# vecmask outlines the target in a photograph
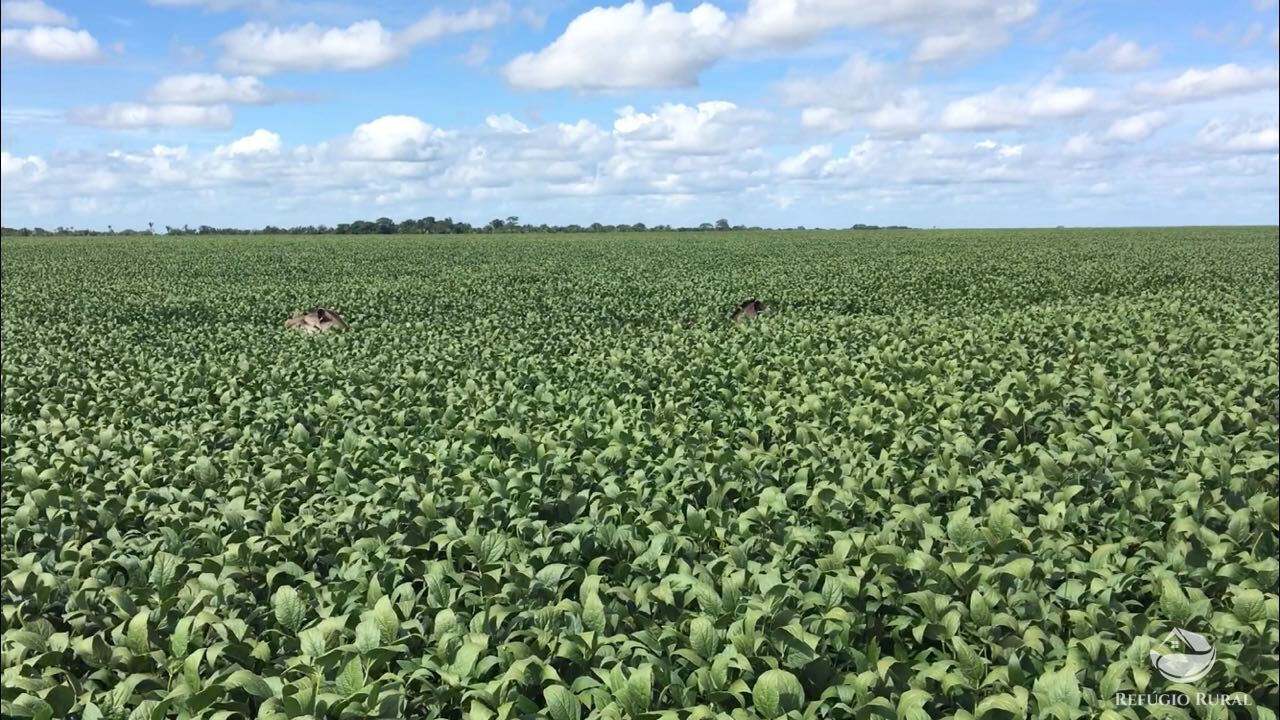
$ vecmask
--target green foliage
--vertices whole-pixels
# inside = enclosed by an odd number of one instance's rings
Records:
[[[341,238],[3,239],[0,579],[4,717],[645,719],[1201,717],[1117,704],[1115,694],[1182,691],[1153,670],[1148,654],[1177,626],[1212,637],[1218,661],[1193,691],[1248,693],[1258,718],[1277,704],[1278,576],[1277,232],[1268,228],[931,233],[926,232]],[[290,312],[324,302],[344,310],[352,332],[304,338],[281,330]],[[737,325],[727,316],[743,297],[761,297],[775,312]]]

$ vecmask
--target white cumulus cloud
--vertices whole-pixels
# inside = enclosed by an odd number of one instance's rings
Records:
[[[222,66],[233,71],[266,74],[292,70],[353,70],[374,68],[389,63],[403,56],[405,48],[396,42],[392,33],[374,19],[355,23],[346,28],[325,28],[313,23],[285,29],[272,27],[262,23],[251,23],[224,34],[217,40],[223,47]]]
[[[842,133],[854,127],[857,121],[856,116],[852,113],[831,107],[822,106],[805,108],[801,111],[801,123],[805,128],[831,135]]]
[[[1080,87],[1064,87],[1051,84],[1043,84],[1031,90],[1027,98],[1027,114],[1034,118],[1051,117],[1069,117],[1083,114],[1093,107],[1098,95],[1093,89]]]
[[[238,139],[227,145],[218,146],[215,150],[215,155],[227,156],[231,157],[270,154],[278,154],[282,146],[281,137],[276,133],[263,129],[258,129],[249,135]]]
[[[81,62],[97,60],[102,56],[98,41],[88,31],[40,25],[29,28],[6,28],[0,31],[0,48],[6,53],[11,53],[49,62]]]
[[[404,115],[388,115],[360,125],[352,132],[346,147],[347,155],[355,159],[410,161],[430,159],[435,155],[441,142],[447,137],[446,133],[416,117]]]
[[[529,132],[528,126],[516,119],[508,113],[498,115],[490,115],[486,117],[485,122],[486,126],[495,131],[501,133],[511,133],[520,134]]]
[[[1063,147],[1063,156],[1072,159],[1081,159],[1096,158],[1106,154],[1107,148],[1090,133],[1079,133],[1068,138]]]
[[[902,92],[898,97],[887,102],[867,116],[866,123],[869,128],[888,134],[909,134],[918,132],[924,128],[928,102],[919,90],[912,89]]]
[[[824,144],[810,147],[797,154],[783,159],[778,165],[778,171],[783,175],[793,177],[812,177],[818,174],[832,156],[832,146]]]
[[[276,0],[146,0],[149,5],[164,7],[197,7],[210,11],[224,11],[240,7],[245,7],[256,10],[270,10],[276,7]]]
[[[906,135],[919,132],[925,125],[925,117],[929,104],[919,89],[899,90],[900,79],[891,67],[862,53],[855,53],[833,72],[822,76],[790,79],[777,86],[783,103],[801,107],[801,122],[804,127],[826,134],[835,135],[860,125],[879,134]]]
[[[620,7],[606,8],[597,7],[575,18],[551,45],[538,52],[522,54],[505,66],[503,72],[508,82],[517,88],[532,89],[569,88],[591,90],[648,87],[692,86],[697,83],[698,74],[723,56],[730,38],[731,24],[726,14],[714,5],[704,3],[687,12],[678,11],[671,3],[662,3],[650,8],[641,0],[634,0]]]
[[[767,130],[763,125],[768,116],[758,111],[744,110],[732,103],[724,101],[709,101],[693,105],[667,103],[660,106],[650,113],[642,113],[629,106],[622,109],[614,123],[614,135],[638,151],[683,153],[688,154],[721,154],[756,146],[767,138]]]
[[[1195,68],[1189,69],[1178,76],[1163,82],[1142,82],[1135,87],[1135,94],[1142,98],[1171,103],[1190,102],[1223,96],[1260,90],[1269,88],[1274,90],[1280,82],[1280,72],[1274,67],[1248,68],[1235,63],[1229,63],[1206,70]]]
[[[1037,7],[1035,0],[957,0],[949,3],[930,0],[750,0],[745,15],[737,24],[738,43],[749,46],[793,46],[807,42],[821,34],[837,28],[879,26],[891,31],[909,33],[923,38],[916,51],[917,57],[935,60],[983,49],[999,47],[1005,41],[1005,28],[1033,17]]]
[[[911,56],[912,61],[920,63],[935,63],[963,57],[980,55],[996,51],[1007,43],[1008,35],[1001,26],[972,26],[955,31],[928,35],[921,39]]]
[[[1107,132],[1107,138],[1129,143],[1135,143],[1143,141],[1169,122],[1169,116],[1163,111],[1149,111],[1117,119],[1110,126]]]
[[[32,155],[24,157],[12,155],[9,151],[0,151],[0,176],[8,180],[27,180],[37,178],[47,170],[47,163],[38,156]]]
[[[185,104],[198,105],[231,104],[256,105],[270,103],[276,98],[257,77],[250,76],[226,77],[219,74],[184,74],[164,77],[149,90],[146,97],[149,102],[160,104]]]
[[[1118,35],[1112,34],[1085,50],[1071,50],[1066,57],[1066,64],[1074,69],[1090,71],[1101,71],[1117,73],[1130,72],[1147,68],[1155,64],[1159,59],[1159,52],[1152,48],[1143,48],[1135,42],[1125,40]]]
[[[195,105],[155,105],[123,102],[74,109],[70,114],[72,120],[82,124],[113,129],[137,129],[166,127],[179,128],[226,128],[232,125],[233,117],[229,108],[224,105],[205,106]]]
[[[431,42],[450,35],[489,30],[508,20],[510,15],[509,6],[504,2],[500,2],[481,8],[473,8],[461,13],[452,13],[436,9],[407,28],[400,34],[402,41],[411,44]]]
[[[824,33],[839,28],[875,27],[919,39],[912,59],[921,62],[934,62],[996,50],[1008,41],[1007,28],[1031,17],[1036,9],[1036,0],[892,0],[750,0],[744,12],[732,16],[716,4],[704,2],[685,12],[668,1],[650,5],[644,0],[633,0],[619,6],[595,7],[575,17],[557,39],[540,51],[522,54],[506,65],[503,73],[510,84],[518,88],[600,90],[645,87],[686,87],[696,85],[701,72],[723,59],[758,49],[794,48],[811,42]]]
[[[1088,112],[1096,106],[1097,92],[1091,88],[1062,86],[1046,82],[1036,86],[1021,95],[1003,88],[953,101],[944,108],[941,119],[941,127],[952,130],[991,130],[1027,126],[1034,120],[1077,116]]]
[[[1251,153],[1274,153],[1280,150],[1280,125],[1275,117],[1264,120],[1260,119],[1242,122],[1210,121],[1197,133],[1197,142],[1201,147],[1217,152],[1246,154]]]
[[[269,74],[287,71],[362,70],[384,66],[407,56],[413,46],[436,40],[447,35],[490,29],[505,21],[509,15],[508,5],[500,2],[484,8],[474,8],[462,13],[453,14],[436,10],[400,32],[387,28],[377,20],[364,20],[343,28],[323,26],[313,23],[282,28],[259,22],[252,22],[223,34],[217,41],[224,49],[219,64],[228,71],[258,74]]]
[[[76,23],[74,19],[63,12],[39,0],[6,0],[0,3],[0,23],[11,25],[37,25],[74,26]]]

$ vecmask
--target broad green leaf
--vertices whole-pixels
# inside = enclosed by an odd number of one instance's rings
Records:
[[[277,621],[283,627],[292,632],[296,632],[301,625],[305,611],[303,603],[297,592],[292,586],[283,585],[277,589],[272,598],[272,606]]]
[[[543,689],[543,696],[548,714],[552,720],[581,720],[582,714],[582,705],[574,694],[564,686],[553,685]]]
[[[801,708],[805,700],[804,690],[796,676],[785,670],[773,669],[764,672],[756,680],[752,690],[752,698],[757,709],[765,718],[777,718],[784,714]]]

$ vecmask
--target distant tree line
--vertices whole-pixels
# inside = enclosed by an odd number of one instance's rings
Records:
[[[164,235],[177,236],[202,235],[351,235],[436,234],[440,235],[518,233],[680,232],[747,230],[762,230],[757,226],[731,225],[727,219],[701,223],[695,227],[674,227],[666,224],[649,226],[643,223],[610,225],[601,223],[560,225],[521,223],[518,217],[496,218],[481,227],[447,217],[442,219],[429,216],[419,219],[409,219],[398,222],[386,217],[342,223],[333,226],[319,225],[284,227],[268,225],[260,229],[248,229],[200,225],[164,226]],[[114,236],[157,235],[153,222],[144,230],[125,229],[117,230],[109,224],[106,231],[58,226],[52,230],[41,228],[0,228],[0,234],[7,236]],[[853,230],[909,229],[899,225],[883,227],[858,223],[848,228]],[[803,225],[796,230],[806,230]]]

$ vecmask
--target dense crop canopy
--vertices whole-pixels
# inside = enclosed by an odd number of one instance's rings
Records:
[[[1265,229],[420,238],[5,239],[3,246],[2,606],[3,716],[43,718],[487,718],[618,719],[1229,717],[1274,718],[1277,690],[1278,379],[1277,231]],[[1216,665],[1193,685],[1172,684],[1153,669],[1149,652],[1177,627],[1212,638]],[[283,318],[319,303],[340,309],[353,330],[311,337],[284,332]],[[1234,695],[1249,708],[1138,706],[1117,698],[1179,691]],[[736,324],[727,316],[745,297],[761,298],[774,312]]]

